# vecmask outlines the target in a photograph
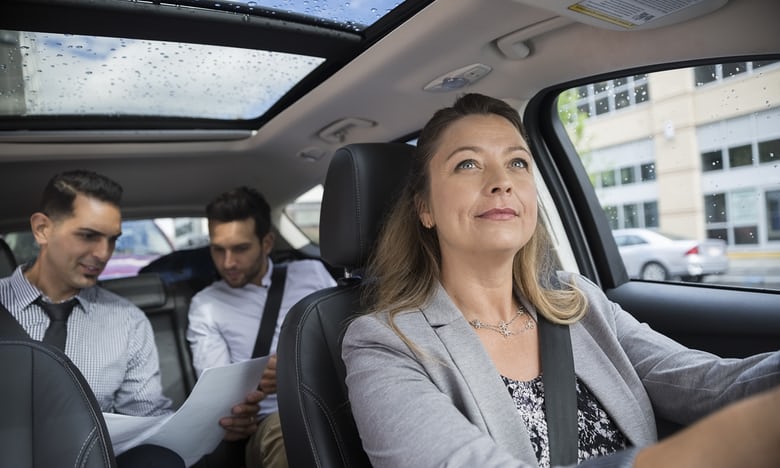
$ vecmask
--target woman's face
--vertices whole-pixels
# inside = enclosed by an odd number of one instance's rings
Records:
[[[472,115],[459,119],[442,133],[439,144],[429,164],[430,189],[429,198],[420,203],[419,217],[424,226],[436,228],[443,260],[453,255],[483,255],[500,253],[512,256],[525,245],[534,232],[537,220],[536,188],[533,176],[533,160],[527,145],[518,130],[507,120],[499,116],[492,115]]]

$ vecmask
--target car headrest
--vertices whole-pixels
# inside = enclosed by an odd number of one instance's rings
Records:
[[[159,274],[155,273],[145,273],[135,276],[108,279],[100,281],[100,286],[129,300],[140,309],[144,310],[165,305],[167,296],[164,284]]]
[[[7,243],[4,239],[0,238],[0,277],[5,277],[11,275],[17,266],[16,260],[14,255],[12,251]]]
[[[415,148],[405,143],[365,143],[347,145],[336,151],[330,163],[325,181],[320,216],[320,246],[322,258],[331,265],[353,271],[364,267],[377,238],[385,216],[399,195],[409,173]]]

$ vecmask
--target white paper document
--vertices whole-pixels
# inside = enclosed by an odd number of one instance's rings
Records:
[[[116,455],[141,444],[153,444],[168,448],[178,453],[184,460],[188,467],[194,464],[203,456],[213,451],[224,437],[224,430],[218,423],[219,419],[230,415],[233,406],[244,401],[247,394],[258,386],[268,359],[267,356],[225,366],[206,369],[198,379],[189,397],[173,415],[150,417],[138,417],[107,413],[103,413]]]

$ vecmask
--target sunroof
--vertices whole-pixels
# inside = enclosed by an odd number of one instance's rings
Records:
[[[210,0],[184,0],[176,3],[205,8],[233,11],[250,14],[262,14],[287,13],[303,16],[340,25],[352,30],[360,31],[372,25],[402,3],[404,0],[234,0],[230,1]],[[127,1],[138,1],[136,0],[123,0]]]
[[[0,29],[0,120],[6,127],[47,129],[78,128],[188,128],[196,119],[200,128],[255,128],[339,68],[387,30],[370,27],[392,12],[396,20],[425,2],[410,0],[183,0],[105,0],[94,4],[87,0],[78,0],[65,4],[53,4],[59,13],[41,16],[37,3],[17,3],[0,21],[8,25]]]
[[[323,62],[324,58],[267,51],[171,42],[102,37],[9,31],[0,31],[5,43],[16,42],[19,53],[0,60],[0,70],[8,79],[6,83],[14,83],[0,102],[0,115],[16,116],[68,115],[94,115],[203,118],[229,120],[247,120],[259,117],[302,79]]]

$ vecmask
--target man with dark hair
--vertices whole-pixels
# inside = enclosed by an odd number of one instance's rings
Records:
[[[259,386],[266,397],[260,402],[260,410],[256,417],[243,421],[239,418],[225,418],[221,423],[227,429],[225,440],[239,440],[247,438],[247,433],[232,430],[234,424],[250,422],[256,429],[246,444],[245,461],[247,468],[265,468],[286,467],[287,463],[278,416],[276,398],[276,344],[281,325],[289,309],[302,298],[313,292],[337,284],[321,262],[314,260],[302,260],[276,265],[269,258],[275,238],[271,228],[270,207],[262,195],[252,188],[240,187],[220,195],[207,206],[211,254],[221,279],[195,295],[190,305],[188,337],[192,349],[194,367],[199,374],[206,368],[231,364],[267,354],[271,356]]]
[[[120,202],[122,193],[121,186],[109,178],[93,172],[78,170],[55,175],[45,187],[39,211],[32,214],[30,220],[32,232],[41,250],[32,264],[20,265],[10,277],[0,279],[0,300],[33,339],[43,341],[61,349],[81,371],[94,393],[102,411],[137,416],[153,416],[171,413],[170,400],[162,394],[158,356],[151,325],[143,312],[128,301],[97,286],[97,280],[113,252],[116,240],[121,234]],[[119,467],[184,467],[184,461],[175,453],[162,447],[141,445],[119,455],[117,459]]]

